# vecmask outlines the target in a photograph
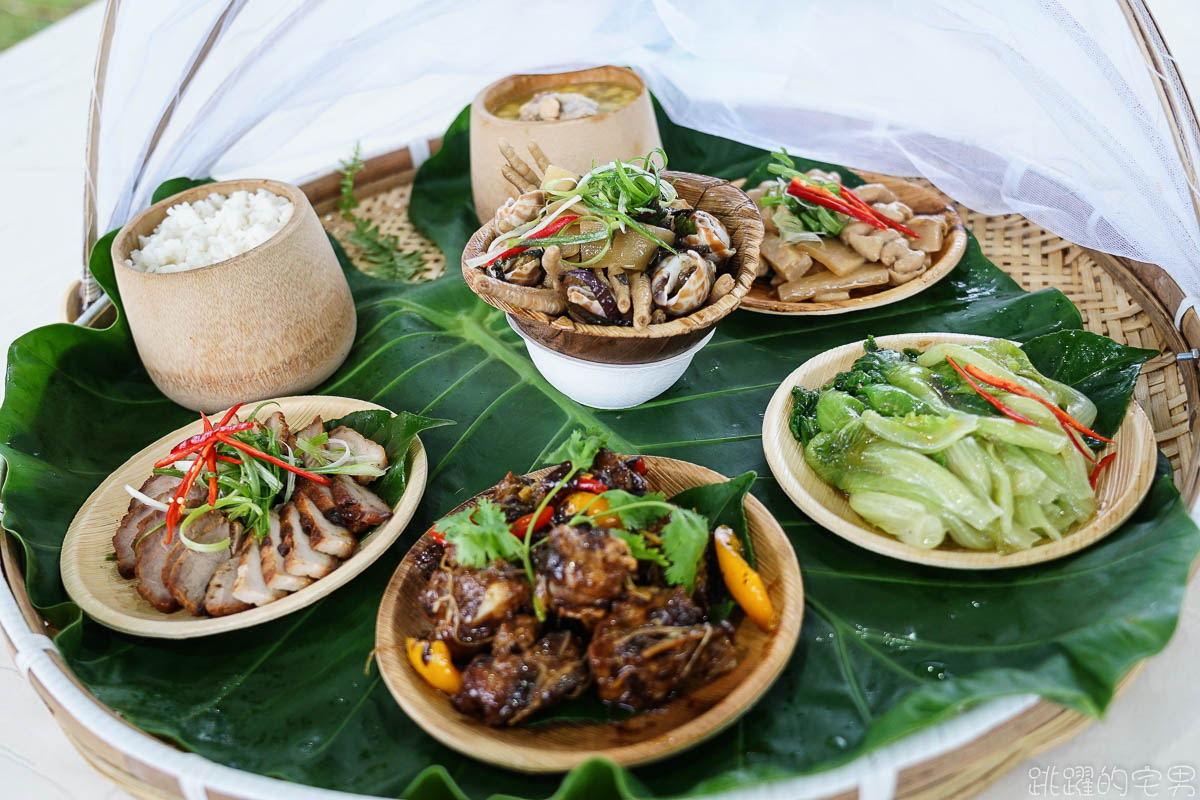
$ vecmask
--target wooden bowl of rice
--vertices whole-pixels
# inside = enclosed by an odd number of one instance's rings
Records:
[[[139,355],[155,385],[172,400],[191,410],[216,411],[239,401],[302,394],[327,378],[344,361],[356,333],[356,314],[348,285],[327,236],[306,196],[294,185],[265,179],[240,179],[194,187],[159,202],[132,218],[115,237],[111,249],[121,308],[127,317]],[[235,252],[252,241],[226,229],[179,236],[180,241],[149,240],[173,208],[183,203],[199,204],[215,193],[228,197],[243,190],[253,196],[261,190],[291,203],[291,213],[268,238],[242,252]],[[139,263],[155,268],[175,254],[178,271],[148,271],[134,266],[133,251],[140,250]],[[203,263],[204,253],[210,247],[209,257],[233,252],[237,254],[204,266],[179,268],[179,255],[193,263]],[[252,200],[245,221],[261,220],[266,210]],[[190,208],[171,212],[188,223]],[[162,227],[178,233],[181,229],[177,219]]]

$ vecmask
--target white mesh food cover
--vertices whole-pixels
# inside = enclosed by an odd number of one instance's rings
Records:
[[[296,180],[331,169],[359,140],[369,155],[437,135],[482,86],[504,75],[613,63],[639,69],[674,121],[706,132],[873,171],[927,177],[951,197],[986,214],[1018,212],[1072,242],[1164,266],[1191,295],[1200,296],[1200,228],[1185,165],[1198,150],[1187,123],[1180,142],[1148,65],[1166,58],[1160,41],[1141,42],[1130,29],[1141,2],[941,0],[753,3],[722,0],[442,3],[357,0],[125,0],[120,4],[102,96],[97,191],[100,230],[117,226],[144,205],[161,180],[180,175],[257,176]],[[1173,73],[1165,83],[1167,99],[1191,113]],[[173,102],[173,111],[147,162],[145,158],[162,119]]]

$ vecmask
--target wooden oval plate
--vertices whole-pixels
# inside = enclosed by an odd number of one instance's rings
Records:
[[[1030,549],[1009,554],[965,549],[949,540],[931,551],[914,548],[864,521],[850,508],[847,498],[840,490],[821,479],[807,464],[801,444],[791,434],[788,423],[793,407],[791,389],[798,384],[815,389],[847,369],[863,352],[863,341],[828,350],[806,362],[785,379],[768,404],[763,423],[763,447],[770,468],[785,492],[804,513],[826,529],[866,549],[909,562],[958,569],[991,569],[1021,567],[1062,557],[1097,542],[1119,527],[1134,511],[1151,486],[1155,470],[1156,450],[1153,428],[1143,409],[1133,400],[1114,439],[1118,456],[1099,477],[1096,489],[1098,509],[1090,520],[1058,541],[1044,540]],[[908,347],[924,350],[937,343],[975,344],[990,337],[947,333],[921,333],[876,337],[877,343],[884,348],[899,350]]]
[[[796,556],[781,527],[761,502],[748,494],[744,505],[761,575],[779,612],[779,628],[770,635],[744,617],[736,628],[735,642],[740,656],[737,668],[708,685],[672,700],[658,709],[617,722],[553,722],[495,729],[454,709],[447,696],[429,685],[410,667],[402,644],[407,636],[424,637],[431,627],[419,610],[418,595],[427,580],[421,565],[423,553],[437,544],[427,535],[422,537],[403,559],[388,585],[376,621],[377,663],[387,686],[405,713],[441,743],[471,757],[503,767],[530,773],[563,772],[593,757],[605,757],[625,766],[643,764],[672,755],[717,734],[750,708],[775,681],[795,648],[801,625],[804,603],[801,576]],[[652,489],[663,491],[668,497],[693,486],[724,481],[726,477],[695,464],[647,455],[648,477]]]
[[[195,617],[183,609],[167,615],[156,610],[136,591],[136,580],[120,577],[115,562],[106,558],[112,551],[112,538],[128,506],[130,497],[122,487],[127,483],[138,488],[151,473],[153,464],[184,438],[202,431],[199,419],[157,440],[124,463],[91,494],[74,518],[64,540],[60,560],[62,580],[70,597],[90,616],[106,626],[125,633],[154,638],[181,639],[217,634],[248,627],[287,615],[322,598],[349,582],[381,556],[403,531],[415,511],[424,490],[427,474],[427,458],[421,442],[415,436],[406,457],[408,472],[406,489],[393,510],[393,517],[366,537],[353,555],[329,575],[270,604],[222,617]],[[382,409],[379,405],[350,398],[331,396],[299,396],[274,399],[289,422],[305,426],[317,413],[326,419],[335,419],[355,411]]]
[[[918,277],[904,284],[873,293],[853,296],[846,300],[831,302],[786,302],[778,299],[772,287],[763,279],[756,280],[741,302],[740,308],[760,313],[782,315],[834,315],[890,304],[915,295],[944,278],[960,261],[965,251],[968,239],[965,227],[959,213],[936,192],[894,177],[869,173],[859,173],[865,180],[884,184],[896,194],[898,200],[908,205],[918,214],[940,214],[946,218],[949,226],[941,250],[933,255],[931,266]]]

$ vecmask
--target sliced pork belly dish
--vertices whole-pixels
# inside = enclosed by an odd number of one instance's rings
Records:
[[[260,550],[262,571],[266,585],[271,589],[287,592],[298,591],[311,583],[312,579],[306,576],[290,573],[286,568],[284,555],[286,551],[283,539],[279,515],[273,511],[270,515],[270,526],[268,535],[261,544]]]
[[[232,591],[234,598],[248,604],[259,606],[268,604],[286,595],[288,591],[269,588],[263,574],[260,544],[251,536],[245,539],[236,569],[235,579]],[[278,531],[277,518],[274,524]]]
[[[254,413],[240,421],[234,408],[220,419],[205,420],[210,427],[183,440],[155,464],[155,472],[136,490],[126,485],[131,500],[112,540],[119,574],[137,581],[136,590],[156,609],[167,614],[182,608],[195,616],[224,616],[272,603],[329,574],[359,549],[359,538],[392,517],[391,507],[367,486],[388,470],[386,448],[344,424],[327,433],[320,415],[295,432],[282,412]]]
[[[208,615],[213,617],[231,615],[251,608],[252,604],[241,601],[233,594],[237,576],[237,570],[240,560],[239,556],[230,556],[225,561],[215,572],[209,583],[204,597],[203,608]]]
[[[178,609],[178,604],[167,587],[163,577],[163,569],[172,546],[165,541],[166,529],[160,529],[146,536],[137,546],[137,554],[135,566],[135,576],[138,582],[136,587],[139,594],[158,610],[164,613],[172,613]]]
[[[382,445],[364,437],[358,432],[344,426],[340,426],[329,432],[329,437],[344,442],[349,446],[352,456],[360,463],[369,465],[381,470],[386,469],[388,461],[386,452]],[[360,483],[366,484],[371,482],[373,478],[369,476],[357,476],[356,480]]]
[[[166,566],[165,581],[167,588],[178,603],[190,613],[198,615],[202,612],[208,586],[216,571],[232,556],[228,547],[214,552],[193,550],[183,545],[182,537],[178,537],[175,549]],[[235,531],[232,523],[219,514],[208,514],[197,519],[188,531],[188,538],[200,545],[216,544],[222,541],[231,541]]]
[[[334,478],[331,493],[334,504],[333,511],[346,527],[357,533],[376,527],[391,518],[392,510],[385,501],[368,488],[349,476],[339,475]],[[326,488],[313,484],[313,486],[322,489]]]
[[[163,521],[165,513],[145,504],[137,498],[131,498],[127,513],[123,518],[113,539],[113,544],[116,554],[119,574],[126,578],[133,578],[136,559],[134,544],[145,530]],[[139,491],[154,500],[165,503],[169,501],[181,482],[179,478],[169,475],[153,475],[140,487]],[[193,507],[201,503],[204,497],[203,487],[193,487],[185,499],[185,507]],[[148,527],[140,523],[152,517]]]
[[[285,569],[292,574],[318,579],[327,575],[337,567],[339,560],[332,556],[318,551],[313,548],[310,538],[303,528],[298,510],[294,504],[287,504],[281,512],[281,532],[283,540],[280,550],[283,554]]]
[[[315,551],[341,559],[347,558],[354,552],[357,542],[356,538],[345,528],[330,521],[305,494],[298,494],[292,502],[298,514],[301,525],[310,538],[311,545]]]

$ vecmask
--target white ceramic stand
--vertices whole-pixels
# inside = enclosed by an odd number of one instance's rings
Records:
[[[715,329],[688,350],[660,361],[640,364],[614,364],[588,361],[559,353],[531,339],[514,324],[512,317],[507,315],[509,325],[525,342],[531,358],[537,368],[550,384],[573,400],[583,405],[604,410],[613,410],[631,408],[652,399],[668,389],[682,376],[698,351],[707,344],[715,333]]]

